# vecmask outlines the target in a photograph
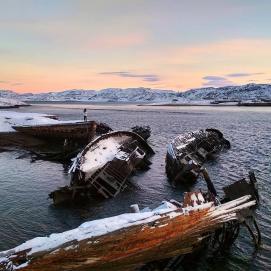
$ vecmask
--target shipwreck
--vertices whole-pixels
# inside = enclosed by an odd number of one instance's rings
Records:
[[[140,135],[144,140],[148,140],[151,135],[151,127],[147,125],[143,126],[140,126],[136,125],[138,126],[133,126],[131,129],[131,131]]]
[[[63,163],[65,165],[70,163],[71,159],[81,151],[83,147],[96,137],[103,134],[113,131],[107,124],[94,121],[59,121],[56,116],[36,116],[35,113],[20,117],[19,113],[18,119],[6,118],[5,122],[8,130],[3,133],[0,132],[1,145],[8,149],[17,148],[21,148],[27,151],[32,162],[39,160],[46,160]]]
[[[116,131],[102,135],[91,142],[77,155],[72,164],[69,171],[72,175],[70,186],[61,187],[48,195],[52,198],[55,204],[79,198],[86,198],[91,197],[91,192],[98,194],[105,198],[114,197],[126,187],[126,182],[129,176],[137,169],[147,169],[151,163],[149,158],[154,152],[147,142],[140,136],[136,133],[127,131]]]
[[[74,157],[74,154],[78,152],[95,137],[113,130],[106,124],[94,121],[88,121],[84,122],[76,120],[72,121],[68,121],[58,120],[58,117],[54,115],[35,113],[26,113],[10,111],[0,111],[0,146],[8,150],[6,151],[19,148],[30,152],[30,155],[34,157],[33,159],[41,159],[57,161],[66,163],[69,157]]]
[[[93,139],[96,134],[101,134],[106,133],[112,130],[110,127],[102,123],[98,123],[94,121],[90,121],[80,122],[63,122],[55,124],[32,125],[32,126],[28,125],[22,126],[12,126],[13,129],[19,132],[32,136],[43,139],[50,140],[71,140],[88,142]]]
[[[256,180],[252,173],[250,180],[241,182],[243,189],[232,195],[230,191],[236,184],[231,184],[226,198],[221,202],[211,191],[204,193],[199,191],[186,193],[182,203],[173,200],[164,202],[159,208],[139,210],[138,206],[133,206],[135,212],[87,222],[72,230],[61,233],[53,234],[47,237],[37,237],[14,248],[0,253],[0,271],[7,271],[19,270],[28,271],[41,270],[45,271],[90,270],[105,270],[118,271],[137,270],[149,263],[166,259],[171,259],[163,270],[170,270],[170,264],[176,265],[173,260],[180,255],[186,255],[193,252],[207,244],[217,244],[218,248],[224,249],[232,244],[238,236],[240,226],[244,225],[252,235],[256,245],[260,244],[260,233],[253,213],[258,201],[255,184]],[[250,219],[255,227],[253,231],[251,226]],[[234,199],[230,199],[233,195]]]
[[[169,144],[168,143],[166,158],[166,172],[168,177],[171,182],[175,184],[179,183],[192,182],[196,180],[200,174],[201,168],[206,161],[224,149],[230,149],[230,143],[223,135],[219,130],[215,129],[207,129],[193,132],[186,133],[178,136]]]

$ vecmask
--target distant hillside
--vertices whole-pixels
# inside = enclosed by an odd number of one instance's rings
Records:
[[[16,99],[6,98],[1,98],[0,96],[0,108],[5,108],[14,107],[26,105],[27,104],[23,102]]]
[[[216,88],[205,88],[195,89],[189,90],[183,93],[183,97],[193,100],[199,100],[203,99],[208,100],[242,100],[242,101],[255,99],[259,100],[264,99],[271,99],[271,84],[248,84],[241,86],[231,86]]]
[[[95,102],[144,103],[169,103],[176,102],[180,103],[211,102],[219,100],[232,101],[264,100],[271,100],[271,85],[267,84],[249,84],[241,86],[231,86],[216,88],[211,87],[207,88],[192,89],[184,92],[179,92],[168,90],[153,89],[140,87],[141,88],[129,88],[125,89],[117,88],[109,88],[98,91],[92,90],[83,90],[79,89],[71,90],[67,90],[60,92],[51,92],[35,94],[30,93],[20,94],[12,91],[4,90],[0,90],[0,97],[7,98],[16,99],[24,101],[41,101],[48,102],[52,101],[67,102]]]

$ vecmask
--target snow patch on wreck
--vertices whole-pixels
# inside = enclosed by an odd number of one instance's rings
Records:
[[[179,135],[172,142],[168,144],[167,150],[166,161],[166,172],[169,180],[176,184],[176,183],[181,182],[188,182],[195,181],[198,177],[201,172],[201,168],[206,161],[216,154],[220,152],[224,149],[230,148],[230,142],[224,138],[223,134],[219,130],[215,129],[207,129],[205,130],[200,130]]]
[[[179,207],[169,202],[165,202],[162,206],[150,211],[137,213],[129,213],[84,223],[76,229],[56,234],[52,234],[48,237],[37,237],[14,248],[0,253],[0,270],[8,271],[19,270],[38,270],[42,267],[44,271],[77,270],[88,269],[97,270],[129,270],[150,261],[157,260],[191,252],[196,248],[217,229],[222,228],[224,224],[232,221],[241,222],[251,214],[247,211],[257,203],[249,194],[232,201],[216,206],[214,202],[206,202],[203,196],[198,193],[190,193],[187,198],[185,206]]]
[[[137,134],[129,131],[114,131],[101,136],[89,143],[81,153],[75,158],[69,172],[72,173],[71,185],[68,187],[63,187],[53,192],[49,195],[54,201],[55,204],[74,199],[84,197],[86,198],[91,197],[90,192],[94,192],[106,198],[113,197],[115,196],[126,187],[126,181],[133,172],[138,169],[147,169],[151,163],[148,158],[155,153],[145,140]]]

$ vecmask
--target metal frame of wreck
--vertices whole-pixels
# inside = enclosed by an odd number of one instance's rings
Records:
[[[217,153],[223,149],[226,148],[226,149],[230,148],[230,142],[226,139],[224,137],[223,133],[216,129],[211,128],[204,130],[200,130],[183,134],[180,140],[180,135],[174,138],[171,143],[168,144],[166,158],[166,173],[169,180],[175,184],[179,182],[188,182],[194,181],[198,178],[200,170],[203,164],[207,161],[209,157]],[[211,150],[206,149],[206,147],[212,147]],[[195,138],[191,141],[186,139]],[[177,147],[181,145],[185,145],[180,148]],[[205,146],[202,146],[203,142]]]

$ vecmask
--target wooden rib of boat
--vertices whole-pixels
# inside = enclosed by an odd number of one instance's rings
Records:
[[[213,201],[209,201],[205,195],[200,192],[190,192],[185,195],[183,204],[166,202],[157,209],[136,213],[130,213],[108,218],[87,222],[75,229],[57,234],[53,234],[48,237],[39,237],[26,242],[15,248],[0,253],[0,271],[7,271],[19,270],[26,271],[65,271],[69,270],[78,271],[102,271],[106,270],[115,271],[134,270],[148,262],[173,257],[178,255],[191,253],[212,236],[224,233],[220,230],[228,226],[238,225],[253,215],[251,209],[257,204],[249,194],[222,204],[217,204]]]
[[[205,161],[206,161],[219,152],[224,149],[230,148],[230,142],[224,138],[223,134],[219,130],[215,129],[206,129],[193,132],[186,133],[178,136],[168,145],[166,159],[166,172],[169,179],[171,181],[174,183],[191,182],[196,180],[200,174],[201,168]]]
[[[97,125],[95,121],[88,121],[86,122],[75,122],[55,124],[45,125],[22,126],[13,126],[12,128],[19,132],[33,136],[45,139],[58,139],[65,140],[63,139],[79,140],[83,140],[92,139],[95,134]]]
[[[132,173],[138,169],[147,169],[151,163],[148,159],[154,152],[145,140],[136,133],[128,131],[115,131],[101,136],[89,143],[76,159],[71,167],[70,172],[73,174],[70,186],[62,187],[53,192],[49,195],[53,200],[55,204],[61,203],[68,200],[85,197],[89,197],[89,192],[93,191],[105,198],[114,197],[121,191],[125,189],[127,180]]]

